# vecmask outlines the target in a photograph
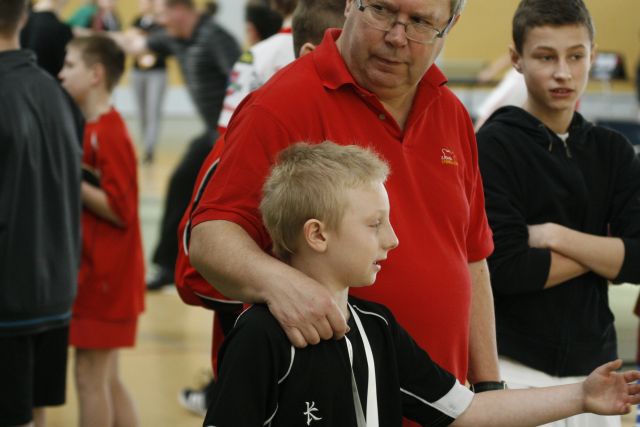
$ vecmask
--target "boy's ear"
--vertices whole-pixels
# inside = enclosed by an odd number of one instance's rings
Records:
[[[313,43],[307,42],[301,46],[299,53],[299,57],[303,57],[305,55],[314,51],[316,47]]]
[[[306,244],[313,250],[320,253],[324,253],[327,249],[328,244],[328,240],[326,232],[326,227],[324,223],[314,218],[307,220],[303,226],[303,237]]]
[[[521,62],[521,57],[519,53],[517,51],[514,46],[509,46],[509,53],[512,65],[514,69],[520,73],[522,73],[520,60]]]

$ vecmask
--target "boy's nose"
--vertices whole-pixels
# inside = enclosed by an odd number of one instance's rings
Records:
[[[390,250],[395,249],[399,244],[399,240],[395,232],[391,226],[389,226],[389,232],[387,238],[385,242],[385,250],[389,251]]]
[[[567,80],[572,78],[572,76],[570,68],[566,62],[561,60],[558,64],[558,66],[555,70],[554,74],[554,78],[559,79]]]

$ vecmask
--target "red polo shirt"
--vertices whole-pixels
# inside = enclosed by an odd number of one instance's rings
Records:
[[[400,246],[390,253],[374,286],[354,289],[352,293],[387,305],[416,340],[440,364],[464,382],[467,371],[471,286],[467,262],[485,259],[492,251],[492,239],[485,215],[482,185],[478,169],[475,137],[468,114],[460,102],[444,84],[446,80],[436,66],[431,67],[419,84],[413,106],[403,131],[373,94],[355,83],[335,45],[340,30],[330,30],[315,51],[284,68],[260,89],[249,96],[236,112],[225,136],[227,146],[216,174],[216,184],[208,187],[193,218],[193,225],[212,220],[227,220],[239,224],[266,250],[270,247],[269,237],[262,224],[258,208],[263,183],[278,152],[285,147],[298,141],[319,142],[327,139],[342,144],[356,144],[371,147],[388,161],[392,171],[387,184],[391,207],[391,221],[400,240]]]

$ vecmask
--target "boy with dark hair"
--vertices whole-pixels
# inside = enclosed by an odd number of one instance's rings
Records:
[[[0,0],[0,342],[0,426],[42,426],[46,424],[44,407],[65,403],[67,353],[69,321],[76,288],[80,246],[80,148],[71,107],[57,82],[37,65],[33,52],[20,49],[19,33],[27,18],[27,0]]]
[[[296,58],[312,51],[322,40],[325,30],[329,28],[342,28],[344,21],[344,14],[345,0],[299,0],[298,5],[293,16],[293,20],[292,25],[294,29],[293,36],[294,51]]]
[[[583,0],[522,0],[513,19],[513,46],[510,51],[514,68],[524,76],[528,94],[523,108],[507,107],[497,110],[478,133],[479,157],[485,191],[487,215],[493,232],[496,252],[489,258],[495,302],[498,345],[502,375],[512,389],[560,384],[583,378],[595,367],[618,356],[613,316],[608,303],[608,281],[640,283],[640,164],[630,143],[619,133],[588,123],[576,110],[576,104],[585,89],[595,52],[593,23]],[[557,423],[553,426],[620,426],[620,417],[580,416]]]
[[[326,141],[319,144],[297,143],[283,150],[265,182],[260,208],[265,226],[273,242],[273,251],[283,261],[314,278],[329,290],[348,322],[350,330],[343,339],[325,341],[303,349],[293,347],[281,327],[265,305],[254,305],[242,314],[221,349],[219,375],[204,426],[307,425],[389,427],[400,426],[403,416],[425,425],[492,426],[535,425],[582,411],[628,413],[630,403],[640,400],[640,385],[626,383],[640,376],[640,372],[621,374],[612,372],[622,364],[619,360],[598,368],[584,383],[537,390],[502,390],[475,395],[429,358],[384,306],[348,296],[349,288],[372,285],[389,252],[399,244],[390,221],[390,204],[384,184],[389,173],[389,166],[370,150],[354,145],[342,146]]]
[[[138,422],[134,404],[118,374],[118,348],[134,346],[138,317],[144,307],[144,265],[138,211],[138,194],[136,161],[133,146],[124,122],[119,114],[111,105],[111,93],[124,71],[125,55],[114,41],[104,36],[92,36],[73,39],[68,45],[65,63],[60,75],[63,85],[79,105],[87,121],[85,128],[83,162],[91,178],[82,183],[81,191],[84,208],[82,217],[83,235],[83,249],[79,277],[78,295],[74,304],[69,343],[75,347],[75,374],[79,405],[79,426],[84,427],[107,427],[113,425],[137,426]]]

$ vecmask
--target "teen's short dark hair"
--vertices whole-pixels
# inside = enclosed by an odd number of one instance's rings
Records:
[[[103,35],[92,35],[90,36],[78,37],[71,40],[67,46],[75,48],[80,51],[82,59],[86,65],[91,66],[97,64],[101,64],[105,70],[105,84],[108,91],[111,92],[117,84],[124,72],[125,68],[125,54],[115,41],[108,37]]]
[[[291,15],[294,11],[297,5],[298,0],[271,0],[271,7],[276,11],[282,15],[283,17],[287,17]]]
[[[185,7],[189,9],[195,9],[195,4],[193,0],[165,0],[165,6],[168,8],[179,6],[181,6]]]
[[[515,13],[512,24],[512,35],[515,48],[518,53],[522,53],[522,49],[528,32],[534,28],[544,26],[555,26],[574,25],[583,26],[587,29],[591,41],[593,41],[595,36],[595,30],[590,13],[582,0],[521,0]]]
[[[13,36],[18,30],[18,26],[22,17],[23,17],[27,10],[28,4],[28,0],[0,0],[0,35],[7,37]]]
[[[329,28],[342,28],[345,20],[344,12],[345,10],[345,0],[299,0],[298,5],[293,16],[292,27],[292,31],[294,46],[294,52],[297,57],[303,44],[309,42],[316,45],[320,43],[323,37],[325,30]]]

